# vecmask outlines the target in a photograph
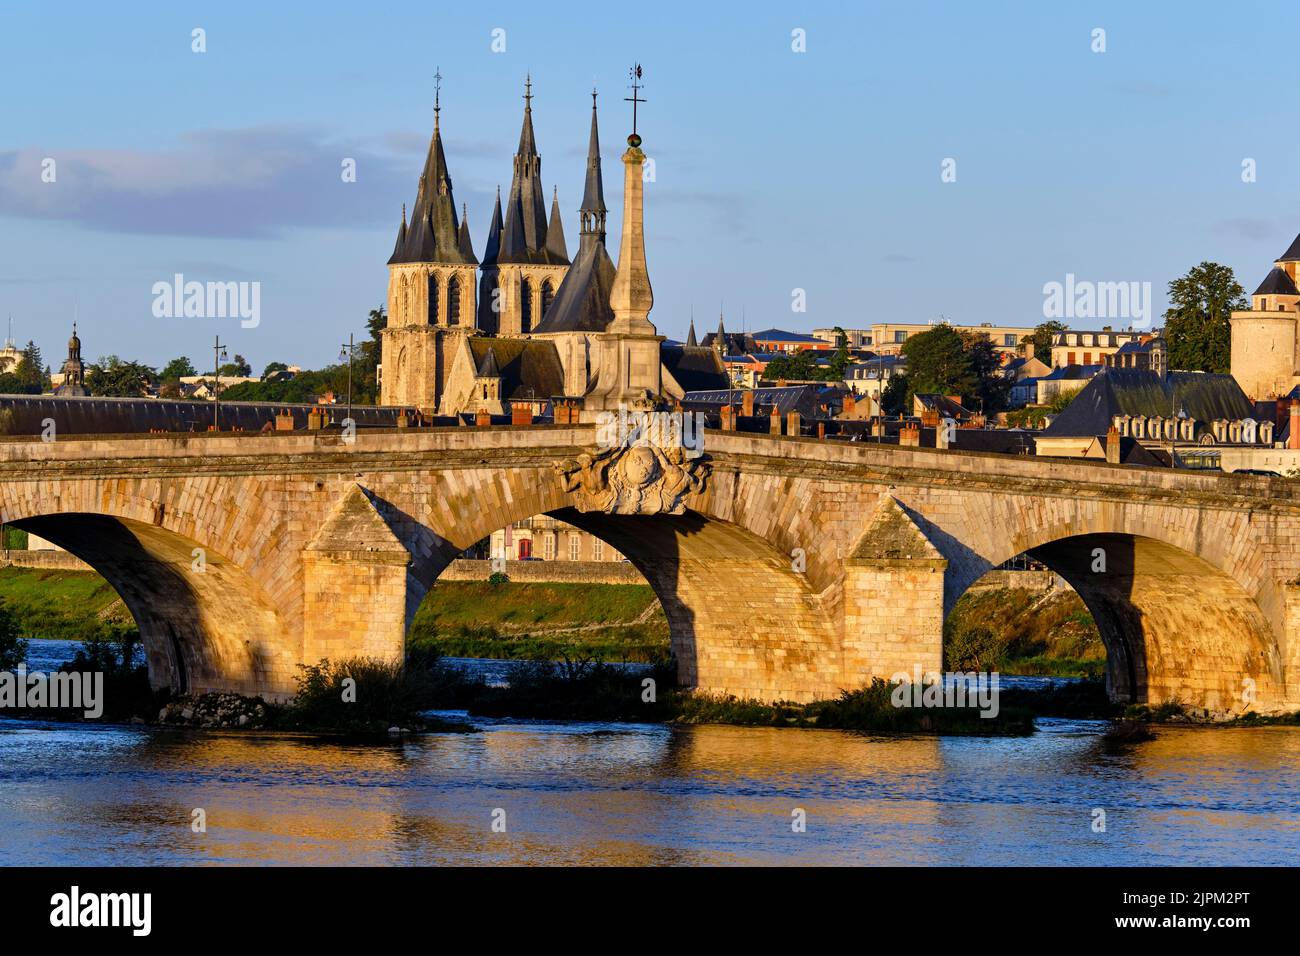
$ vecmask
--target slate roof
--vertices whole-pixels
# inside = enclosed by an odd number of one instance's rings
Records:
[[[547,243],[548,229],[543,188],[540,176],[540,156],[537,152],[531,114],[531,101],[529,97],[526,104],[518,150],[514,158],[514,170],[511,187],[505,208],[505,217],[498,250],[492,262],[501,263],[570,265],[566,252]]]
[[[943,415],[954,418],[960,418],[969,417],[972,413],[958,402],[954,401],[946,396],[932,393],[917,393],[914,398],[924,408],[936,410]]]
[[[1277,261],[1300,261],[1300,235],[1297,235],[1289,247]]]
[[[1168,417],[1181,406],[1191,418],[1201,422],[1252,417],[1254,407],[1231,375],[1178,371],[1163,376],[1150,370],[1107,368],[1076,394],[1071,402],[1043,433],[1045,437],[1097,436],[1107,434],[1114,417],[1119,415]]]
[[[752,337],[756,342],[772,341],[796,343],[825,344],[823,340],[807,334],[790,332],[774,328],[763,331],[751,333]]]
[[[824,389],[818,385],[807,384],[794,386],[757,388],[753,390],[755,406],[776,407],[781,414],[797,411],[804,417],[813,417],[817,412]],[[743,395],[746,390],[737,388],[729,389],[723,388],[697,391],[687,391],[682,400],[684,404],[719,406],[729,403],[740,404]]]
[[[609,300],[616,274],[616,270],[603,242],[597,241],[595,236],[584,236],[577,258],[566,274],[544,318],[534,329],[535,334],[570,332],[604,332],[615,317]]]
[[[727,389],[729,378],[714,350],[706,347],[688,345],[682,346],[665,344],[660,349],[662,364],[686,393]]]
[[[501,396],[503,400],[522,399],[544,400],[564,394],[564,375],[558,352],[550,341],[480,337],[472,337],[467,340],[476,369],[482,369],[490,354],[498,368],[501,381]]]
[[[1088,365],[1070,364],[1055,368],[1047,375],[1040,378],[1050,381],[1076,381],[1082,379],[1090,379],[1094,377],[1107,367],[1103,365]]]
[[[1300,295],[1300,291],[1287,273],[1279,267],[1274,267],[1268,274],[1252,295]],[[1296,242],[1300,242],[1299,236]]]
[[[477,264],[469,240],[468,230],[462,232],[455,207],[451,182],[444,153],[439,126],[436,122],[408,226],[404,207],[403,214],[390,264],[408,262],[433,262],[459,264]]]

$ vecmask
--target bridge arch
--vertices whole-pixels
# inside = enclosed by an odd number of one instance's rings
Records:
[[[438,574],[463,551],[500,528],[543,513],[586,531],[622,552],[649,583],[666,612],[680,682],[687,686],[704,686],[717,693],[802,700],[825,695],[827,687],[840,685],[842,673],[838,626],[814,575],[797,568],[785,542],[799,539],[780,524],[780,516],[802,520],[803,509],[782,507],[769,497],[735,496],[723,481],[688,499],[686,514],[619,515],[579,511],[574,494],[565,491],[550,465],[536,468],[443,473],[431,493],[429,511],[422,516],[398,513],[389,506],[386,518],[414,556],[408,575],[407,627]],[[761,513],[749,514],[744,501],[762,501]]]
[[[1135,506],[1079,509],[1075,516],[1045,524],[1007,523],[975,535],[975,547],[957,555],[950,567],[945,596],[945,619],[961,595],[986,571],[1022,554],[1041,562],[1069,583],[1093,615],[1107,652],[1107,688],[1114,700],[1156,704],[1175,700],[1216,710],[1241,711],[1253,703],[1267,705],[1286,697],[1283,650],[1269,612],[1277,596],[1250,557],[1251,528],[1237,526],[1233,515],[1217,526],[1212,515],[1201,524],[1172,527],[1167,521],[1155,521],[1150,508]]]
[[[233,549],[212,546],[219,538],[209,516],[169,514],[160,501],[122,493],[89,495],[85,486],[67,482],[53,496],[10,484],[0,488],[0,515],[6,523],[50,541],[82,560],[107,580],[122,599],[140,629],[152,686],[180,691],[234,691],[247,694],[281,695],[292,689],[301,642],[259,580],[230,555]],[[227,542],[242,544],[251,533],[240,518],[225,527]]]

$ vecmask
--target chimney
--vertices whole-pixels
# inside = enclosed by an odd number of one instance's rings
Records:
[[[476,413],[475,422],[475,427],[488,427],[491,423],[491,419],[489,411],[485,408],[479,408]]]
[[[872,419],[871,434],[873,438],[883,438],[886,434],[886,428],[883,416],[877,416]]]
[[[1105,453],[1107,463],[1116,465],[1121,464],[1121,437],[1118,429],[1113,423],[1106,436]]]
[[[937,409],[927,408],[923,408],[921,414],[921,423],[922,427],[934,428],[938,427],[940,415]]]
[[[824,439],[826,436],[826,426],[825,422],[818,422],[817,427],[817,437],[820,439]]]
[[[914,423],[908,423],[899,431],[899,442],[900,446],[908,446],[919,447],[921,431],[919,426]]]
[[[778,435],[782,435],[782,421],[778,407],[774,404],[771,411],[769,426],[770,434]]]
[[[395,425],[399,428],[407,428],[410,424],[407,411],[404,408],[398,411],[395,420]]]
[[[318,406],[310,409],[307,416],[308,420],[307,426],[309,430],[320,430],[324,428],[326,416],[323,408]]]
[[[1293,399],[1290,404],[1289,409],[1289,426],[1287,447],[1292,449],[1300,448],[1300,400]]]
[[[843,400],[842,413],[842,417],[847,418],[853,418],[856,413],[856,396],[851,392],[846,394]]]
[[[720,409],[721,430],[726,431],[735,431],[735,410],[733,406],[729,404],[724,404]]]
[[[1034,359],[1035,349],[1034,341],[1030,340],[1024,344],[1025,354],[1026,361]]]
[[[275,431],[294,431],[294,419],[292,413],[285,411],[276,412],[275,421]]]
[[[742,415],[747,416],[754,416],[754,391],[746,389],[742,395]]]
[[[799,411],[790,411],[787,416],[787,425],[786,434],[798,437],[801,433],[801,417]]]
[[[516,426],[521,425],[529,425],[533,424],[533,415],[531,403],[527,402],[512,402],[511,409],[511,424]]]

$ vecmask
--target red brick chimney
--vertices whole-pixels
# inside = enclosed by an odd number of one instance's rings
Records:
[[[919,426],[913,423],[910,423],[903,426],[899,433],[899,442],[900,446],[914,446],[919,447],[921,431]]]
[[[1025,357],[1027,361],[1033,359],[1035,354],[1035,346],[1032,340],[1025,343],[1024,347],[1025,351]]]
[[[1290,402],[1289,411],[1289,426],[1287,447],[1292,449],[1300,448],[1300,400],[1293,400]]]
[[[511,409],[511,425],[529,425],[533,424],[533,414],[531,402],[512,402]]]
[[[797,436],[801,434],[801,417],[799,411],[792,411],[787,414],[787,427],[786,432],[788,435]]]
[[[851,392],[846,394],[843,400],[842,411],[842,417],[847,418],[853,418],[856,412],[856,396]]]
[[[720,422],[721,430],[726,431],[735,431],[735,409],[731,404],[726,404],[720,407]]]
[[[770,418],[769,428],[770,434],[778,435],[782,434],[782,419],[778,407],[773,405]]]
[[[476,427],[485,427],[491,425],[491,419],[489,411],[485,408],[481,408],[476,411],[475,424]]]
[[[750,418],[754,413],[754,391],[746,389],[742,395],[742,414]]]
[[[923,408],[921,415],[921,427],[938,428],[940,416],[937,409],[927,408]]]

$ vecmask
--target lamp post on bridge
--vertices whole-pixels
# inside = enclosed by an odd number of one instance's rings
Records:
[[[228,358],[228,354],[218,335],[214,340],[214,381],[213,385],[214,403],[214,431],[219,433],[220,429],[219,420],[220,392],[221,385],[220,380],[220,363]]]
[[[348,343],[343,344],[339,355],[340,359],[346,358],[348,362],[348,375],[347,420],[351,422],[353,415],[352,397],[353,393],[353,358],[360,346],[354,342],[354,335],[350,334]]]

